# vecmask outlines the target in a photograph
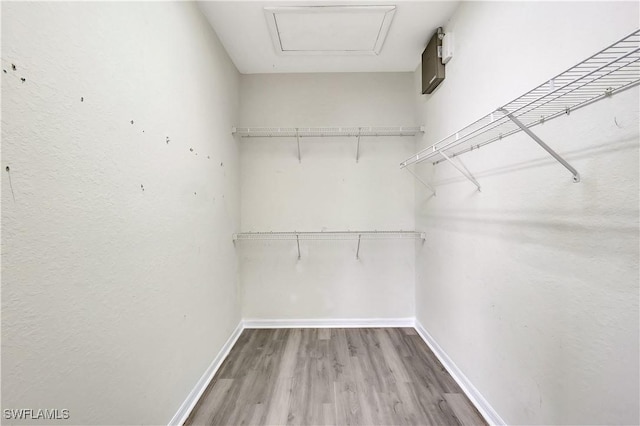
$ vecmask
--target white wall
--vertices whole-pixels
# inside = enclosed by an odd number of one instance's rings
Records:
[[[414,195],[412,178],[407,172],[399,170],[398,162],[415,150],[415,137],[362,137],[359,163],[355,161],[356,139],[344,138],[303,138],[301,143],[302,163],[298,163],[296,141],[292,138],[244,138],[240,143],[241,183],[241,230],[248,231],[414,230]],[[362,241],[359,260],[355,259],[357,243],[353,241],[301,241],[301,259],[297,260],[296,241],[238,241],[243,311],[244,318],[277,319],[394,318],[413,316],[414,274],[415,249],[412,240]],[[413,90],[413,73],[379,73],[375,74],[319,74],[243,75],[241,79],[241,126],[292,127],[414,125]]]
[[[239,75],[194,3],[116,3],[2,2],[2,85],[2,408],[68,408],[72,424],[167,424],[240,320],[237,286],[237,265],[232,239],[239,213],[237,148],[229,130],[237,121]]]
[[[422,186],[416,185],[416,227],[427,231],[427,243],[416,253],[416,317],[508,424],[639,424],[639,352],[638,195],[639,187],[638,138],[639,96],[636,88],[537,127],[535,131],[579,170],[583,182],[574,185],[568,172],[525,135],[516,135],[461,157],[483,186],[481,194],[448,164],[418,166],[421,176],[437,185],[438,195],[432,198]],[[419,145],[426,147],[639,28],[638,3],[470,2],[462,4],[444,30],[455,33],[455,56],[447,66],[445,82],[430,96],[420,96],[416,103],[428,130]],[[416,71],[414,92],[419,94],[420,80]]]

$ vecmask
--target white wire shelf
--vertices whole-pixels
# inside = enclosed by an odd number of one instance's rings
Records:
[[[357,240],[356,259],[359,259],[361,240],[401,239],[411,239],[416,240],[421,238],[424,242],[425,237],[424,233],[413,231],[375,231],[339,231],[317,232],[300,232],[296,231],[280,232],[247,232],[237,233],[233,235],[233,242],[245,240],[292,240],[296,241],[297,247],[298,259],[301,259],[300,240]]]
[[[355,137],[360,136],[414,136],[424,131],[424,127],[415,126],[377,127],[365,126],[359,127],[234,127],[231,133],[243,137],[324,137],[347,136]]]
[[[347,240],[370,239],[424,239],[424,233],[413,231],[338,231],[316,232],[304,232],[291,231],[287,232],[247,232],[237,233],[233,235],[234,241],[249,240]]]
[[[269,138],[274,137],[295,137],[297,142],[297,150],[299,163],[302,160],[300,142],[301,137],[337,137],[344,136],[357,138],[356,155],[356,162],[359,162],[360,150],[360,141],[361,137],[374,136],[414,136],[424,131],[424,127],[416,126],[376,127],[364,126],[358,127],[236,127],[232,128],[232,134],[242,137],[265,137]]]
[[[521,131],[526,133],[573,173],[575,182],[579,181],[579,173],[532,133],[530,128],[590,104],[599,100],[640,84],[640,29],[608,47],[489,114],[417,153],[400,164],[401,168],[428,160],[436,164],[446,161]],[[467,178],[472,179],[467,169],[460,170]]]

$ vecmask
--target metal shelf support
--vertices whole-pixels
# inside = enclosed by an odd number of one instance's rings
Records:
[[[407,166],[407,167],[403,168],[415,177],[414,178],[424,186],[430,191],[431,191],[434,196],[436,196],[436,190],[430,185],[423,180],[414,172]]]
[[[358,129],[357,141],[356,158],[356,163],[360,162],[359,161],[359,150],[361,133],[361,129]]]
[[[301,157],[300,144],[300,140],[299,131],[297,127],[296,129],[296,133],[297,147],[299,163],[301,163]]]
[[[456,160],[460,163],[458,165],[442,151],[439,151],[439,154],[461,173],[476,186],[478,191],[481,192],[481,187],[479,183],[469,171],[459,158]]]
[[[297,247],[298,253],[298,260],[302,259],[301,258],[300,246],[299,239],[299,235],[296,234]]]
[[[524,132],[567,169],[572,173],[574,183],[580,182],[580,175],[578,171],[572,166],[568,162],[556,152],[551,148],[527,127],[504,108],[500,108],[499,111],[501,111]]]
[[[358,240],[356,256],[356,260],[359,260],[359,252],[361,240],[361,235],[358,235]]]

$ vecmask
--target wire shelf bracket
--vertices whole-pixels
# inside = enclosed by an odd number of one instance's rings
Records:
[[[572,166],[561,156],[551,148],[543,141],[532,131],[505,109],[501,108],[500,111],[504,112],[507,117],[513,122],[523,131],[566,168],[573,174],[573,179],[574,183],[580,182],[580,176],[578,171]]]
[[[476,186],[478,191],[481,192],[481,187],[479,183],[469,171],[459,158],[456,158],[458,164],[443,152],[440,152],[440,155],[469,180]]]
[[[413,231],[341,231],[319,232],[307,232],[292,231],[288,232],[244,232],[233,234],[234,245],[237,241],[256,240],[295,240],[297,249],[298,261],[301,257],[300,240],[357,240],[356,255],[356,260],[360,260],[359,254],[362,240],[399,239],[421,239],[424,243],[425,237],[425,233]]]
[[[408,167],[406,167],[403,169],[407,171],[412,175],[413,175],[416,180],[424,186],[430,191],[431,191],[434,196],[436,196],[436,190],[430,185],[423,180],[413,171]]]
[[[399,164],[403,168],[429,160],[435,165],[445,161],[453,165],[480,189],[480,185],[464,166],[453,162],[454,158],[522,131],[530,137],[557,161],[571,172],[574,182],[580,182],[580,173],[530,129],[554,118],[567,115],[571,112],[636,86],[640,85],[640,29],[632,33],[521,96],[506,104],[487,115],[420,151]]]
[[[418,126],[375,127],[369,126],[367,127],[319,127],[315,128],[309,127],[276,128],[266,127],[232,127],[232,134],[245,138],[263,138],[296,137],[298,159],[301,164],[301,137],[356,137],[356,163],[359,163],[360,153],[360,142],[362,137],[367,136],[414,136],[424,132],[424,126]]]

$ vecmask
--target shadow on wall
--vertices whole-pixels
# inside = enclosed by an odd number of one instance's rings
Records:
[[[601,145],[593,146],[577,150],[561,152],[561,155],[568,161],[589,158],[594,158],[600,155],[629,150],[637,149],[638,145],[637,138],[633,139],[627,139]],[[506,166],[483,171],[472,170],[472,174],[477,179],[508,174],[516,171],[537,168],[558,163],[555,159],[549,155],[543,155],[542,157],[528,161],[511,164]],[[465,177],[460,175],[453,178],[449,178],[440,180],[435,180],[431,182],[434,187],[453,184],[466,181]]]

